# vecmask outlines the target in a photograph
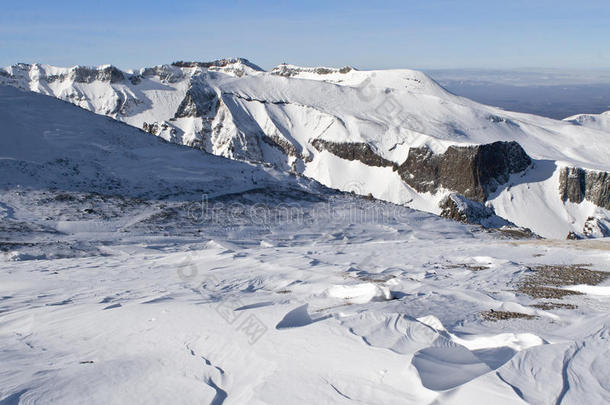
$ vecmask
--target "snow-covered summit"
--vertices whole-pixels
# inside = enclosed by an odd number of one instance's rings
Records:
[[[607,111],[600,114],[580,114],[565,118],[564,121],[572,123],[586,127],[591,128],[610,133],[610,111]]]

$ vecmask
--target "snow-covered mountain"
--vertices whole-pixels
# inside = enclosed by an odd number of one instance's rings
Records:
[[[231,160],[170,143],[128,125],[47,96],[0,85],[0,387],[0,404],[157,404],[338,404],[603,404],[609,401],[610,276],[607,240],[554,241],[531,238],[508,240],[514,230],[489,231],[383,201],[329,190],[313,180],[264,165]],[[446,216],[462,220],[476,219],[490,226],[507,225],[487,207],[452,192],[440,203]],[[509,169],[528,161],[515,144],[501,144],[492,148],[511,157]],[[357,148],[372,166],[382,162],[369,146]],[[470,150],[485,157],[489,146]],[[335,143],[318,143],[341,154]],[[199,198],[208,195],[209,208]],[[439,163],[434,155],[427,164]]]
[[[46,96],[22,92],[8,86],[0,86],[0,121],[3,125],[0,140],[0,187],[7,189],[19,188],[30,189],[57,189],[67,191],[96,193],[134,198],[189,199],[200,200],[203,194],[211,198],[256,189],[272,188],[276,190],[291,190],[295,192],[319,192],[323,187],[314,181],[270,167],[204,154],[187,147],[172,144],[123,123],[85,111]]]
[[[446,211],[447,195],[457,192],[468,205],[484,204],[494,214],[545,237],[590,236],[602,234],[610,222],[610,137],[603,127],[592,128],[569,121],[560,121],[489,107],[449,93],[423,73],[409,70],[361,71],[351,68],[305,68],[283,64],[267,73],[243,58],[210,62],[180,62],[132,71],[122,71],[112,66],[60,68],[44,65],[16,65],[0,70],[0,83],[53,96],[145,130],[171,142],[183,144],[233,159],[271,163],[278,168],[304,174],[330,187],[366,195],[438,214]]]
[[[610,110],[600,114],[580,114],[569,117],[564,119],[564,121],[591,128],[610,133]]]

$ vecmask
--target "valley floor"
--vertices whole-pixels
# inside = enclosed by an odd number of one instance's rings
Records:
[[[2,234],[0,262],[0,404],[33,403],[91,404],[128,403],[293,404],[356,403],[379,404],[609,404],[610,398],[610,272],[610,241],[517,240],[386,203],[341,195],[275,205],[267,204],[279,197],[259,190],[231,198],[234,204],[211,215],[197,216],[197,203],[125,200],[75,193],[29,193],[5,192],[1,197]]]

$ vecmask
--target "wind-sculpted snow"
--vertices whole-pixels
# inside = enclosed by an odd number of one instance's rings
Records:
[[[61,236],[21,234],[44,250],[38,261],[16,254],[33,247],[19,246],[18,234],[11,233],[0,279],[0,342],[3,346],[0,400],[29,403],[128,403],[132,402],[213,403],[314,403],[524,403],[605,403],[609,398],[607,348],[608,301],[604,295],[571,295],[562,300],[579,308],[543,310],[533,306],[541,302],[515,292],[516,284],[534,263],[563,263],[592,262],[593,268],[606,269],[610,263],[604,252],[580,248],[577,241],[567,246],[515,244],[438,217],[403,209],[399,217],[364,221],[374,205],[388,212],[389,206],[355,197],[333,200],[334,215],[328,217],[324,202],[300,202],[301,212],[310,221],[260,221],[261,216],[229,215],[205,222],[193,221],[192,210],[178,202],[147,201],[105,220],[121,205],[111,199],[93,206],[94,214],[79,212],[86,204],[53,198],[45,204],[37,204],[40,193],[2,193],[1,200],[14,209],[16,220],[55,222],[54,216],[63,215]],[[278,195],[249,192],[225,201],[226,205],[261,213],[260,202],[279,203]],[[50,259],[61,240],[76,248],[78,241],[88,240],[102,251],[80,244],[83,254]],[[488,310],[527,313],[534,319],[487,321],[479,314]],[[121,223],[120,233],[101,226]]]
[[[362,71],[351,68],[306,68],[283,64],[267,73],[245,59],[225,59],[211,62],[182,62],[122,72],[112,66],[61,68],[44,65],[16,65],[0,70],[0,83],[53,96],[145,130],[168,141],[185,145],[233,159],[269,163],[282,170],[304,174],[332,188],[351,191],[438,214],[442,210],[437,204],[453,191],[492,206],[498,215],[519,226],[529,228],[543,237],[563,238],[572,233],[585,238],[584,224],[590,216],[610,226],[605,181],[593,177],[586,187],[601,190],[601,198],[566,199],[564,188],[558,179],[566,168],[601,173],[602,177],[609,173],[610,144],[602,116],[580,116],[561,121],[493,108],[451,94],[423,73],[410,70]],[[448,151],[492,148],[499,144],[516,145],[523,153],[498,155],[487,166],[510,168],[497,173],[472,161],[452,158]],[[392,170],[395,166],[404,166],[417,151],[435,166],[450,167],[452,163],[460,165],[441,179],[420,172]],[[522,162],[534,162],[527,170]],[[481,173],[490,175],[476,180]],[[355,144],[358,149],[346,150]]]

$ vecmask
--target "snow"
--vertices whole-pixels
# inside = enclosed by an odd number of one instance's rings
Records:
[[[285,64],[267,73],[245,60],[235,59],[220,67],[183,67],[164,65],[124,73],[126,79],[120,82],[100,81],[82,83],[69,79],[75,68],[61,68],[45,65],[17,65],[4,69],[15,78],[0,77],[0,82],[60,98],[97,113],[107,115],[138,128],[155,123],[162,127],[157,135],[170,142],[199,147],[214,154],[236,159],[271,163],[280,169],[291,169],[308,176],[332,188],[351,191],[434,213],[440,212],[438,204],[451,190],[441,190],[434,195],[418,193],[408,187],[390,168],[379,168],[341,159],[326,152],[316,150],[311,143],[315,138],[336,142],[366,142],[381,156],[397,164],[403,163],[411,147],[427,146],[437,153],[442,153],[451,145],[469,145],[502,141],[517,141],[534,160],[536,168],[513,186],[501,188],[493,199],[497,214],[511,222],[531,229],[541,236],[562,239],[570,232],[581,233],[585,221],[592,213],[602,218],[610,218],[610,213],[602,209],[592,209],[586,204],[575,207],[560,201],[557,189],[557,171],[551,172],[551,167],[578,167],[609,172],[610,144],[604,119],[608,114],[576,116],[560,121],[527,114],[515,113],[484,105],[451,94],[423,73],[407,69],[366,71],[330,68],[307,68]],[[218,109],[209,116],[176,118],[175,114],[193,82],[205,86],[219,98]],[[296,157],[286,155],[262,140],[262,134],[291,144],[305,160],[298,162]],[[282,72],[291,72],[291,78],[277,75]],[[67,80],[49,79],[63,74]],[[138,80],[132,83],[133,74]]]
[[[608,271],[610,240],[582,241],[516,240],[401,206],[331,191],[314,182],[264,166],[233,161],[162,141],[141,131],[44,96],[0,87],[0,165],[0,250],[0,403],[164,403],[187,404],[374,403],[437,404],[606,403],[610,401],[609,370],[610,307],[606,285],[565,287],[586,293],[562,299],[578,308],[545,310],[531,306],[540,302],[516,291],[518,284],[536,265],[590,263],[591,268]],[[480,314],[491,309],[534,315],[534,319],[486,320]]]
[[[609,133],[610,133],[610,110],[600,114],[580,114],[569,117],[564,119],[564,121],[569,122],[573,124],[595,129]]]
[[[574,291],[580,292],[585,294],[589,294],[595,296],[610,296],[610,286],[602,286],[580,285],[574,285],[576,286],[571,286],[567,289]]]
[[[390,300],[392,297],[389,288],[386,286],[379,285],[372,283],[360,283],[362,284],[348,285],[339,285],[331,287],[325,293],[330,297],[342,299],[348,302],[358,304],[363,304],[375,300]]]
[[[139,197],[154,195],[190,194],[198,200],[203,192],[211,197],[279,184],[306,189],[311,181],[286,174],[277,170],[240,162],[236,162],[178,145],[170,145],[155,137],[121,123],[80,110],[46,96],[20,92],[10,87],[0,86],[0,120],[3,124],[3,135],[0,139],[1,161],[3,175],[0,181],[2,186],[36,187],[50,182],[56,187],[78,190],[118,193],[124,196]],[[73,227],[79,224],[65,224]]]
[[[535,249],[469,237],[444,239],[440,230],[435,240],[394,238],[378,253],[378,241],[313,239],[301,246],[289,244],[266,254],[267,248],[240,246],[234,253],[211,246],[188,251],[164,252],[150,245],[128,255],[5,263],[2,275],[3,319],[0,336],[4,348],[2,398],[19,397],[23,401],[122,403],[138,401],[185,403],[221,401],[228,403],[284,403],[287,397],[296,403],[328,402],[403,403],[487,403],[490,399],[513,404],[537,397],[540,403],[555,402],[566,383],[565,403],[605,401],[610,393],[599,382],[608,373],[600,327],[607,331],[607,306],[597,307],[580,298],[575,298],[581,309],[575,313],[561,312],[558,320],[512,321],[486,324],[475,315],[493,303],[514,300],[524,302],[524,297],[500,292],[518,269],[518,262],[531,263]],[[352,300],[346,306],[341,297],[328,296],[324,292],[345,284],[347,264],[369,254],[376,257],[365,269],[371,274],[386,274],[398,261],[409,265],[391,270],[398,282],[391,289],[401,297],[391,301]],[[514,259],[490,273],[434,267],[458,253],[476,256],[484,251],[494,257]],[[542,261],[592,260],[607,265],[609,259],[596,253],[553,248],[546,250]],[[252,344],[242,324],[248,320],[260,322],[265,332]],[[199,272],[193,279],[181,277],[179,270],[188,257]],[[418,278],[419,271],[435,271],[432,277]],[[368,229],[365,225],[351,224],[352,232]],[[565,362],[566,377],[561,368],[548,365]],[[544,363],[544,373],[529,374]],[[415,277],[416,289],[404,288]],[[573,354],[570,343],[583,348]],[[305,232],[324,231],[316,227]]]

